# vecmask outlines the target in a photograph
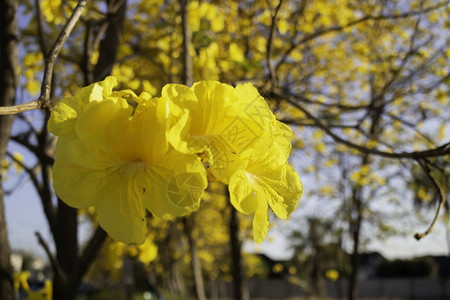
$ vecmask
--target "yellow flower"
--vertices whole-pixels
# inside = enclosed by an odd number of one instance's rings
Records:
[[[82,89],[74,96],[63,99],[55,106],[47,126],[51,132],[59,136],[53,173],[53,184],[56,192],[67,204],[77,208],[95,206],[100,225],[116,240],[128,243],[144,243],[146,228],[145,209],[159,217],[171,217],[186,214],[198,208],[202,192],[206,188],[207,178],[229,184],[230,199],[235,208],[244,214],[254,214],[253,227],[255,241],[261,243],[266,236],[269,226],[269,206],[279,218],[287,218],[295,209],[302,192],[302,185],[296,171],[286,163],[291,149],[292,130],[277,120],[263,98],[250,83],[234,87],[214,81],[204,81],[194,84],[191,88],[177,84],[168,84],[163,89],[161,98],[151,98],[150,94],[144,92],[139,97],[131,90],[113,91],[118,82],[113,76]],[[151,259],[154,251],[147,254]]]
[[[294,211],[302,192],[302,186],[296,171],[286,163],[291,149],[292,131],[289,127],[276,120],[263,98],[251,84],[239,85],[235,88],[215,81],[204,81],[194,84],[192,88],[173,84],[163,87],[162,96],[172,100],[181,107],[189,111],[189,118],[184,122],[179,122],[170,130],[169,139],[174,148],[185,153],[198,153],[208,168],[208,177],[229,184],[230,199],[235,208],[246,214],[254,214],[253,224],[254,240],[260,244],[266,237],[269,226],[269,205],[278,217],[285,219]]]
[[[104,81],[95,83],[83,88],[74,96],[67,97],[58,102],[58,103],[52,112],[48,125],[48,130],[58,136],[63,136],[75,134],[75,124],[79,117],[83,112],[85,108],[89,103],[102,101],[108,98],[110,101],[117,102],[120,98],[112,92],[113,87],[117,85],[117,80],[115,77],[109,76]],[[137,97],[130,91],[131,97],[132,96]]]
[[[158,217],[178,216],[192,211],[198,208],[202,193],[207,184],[204,166],[196,155],[180,153],[169,146],[167,135],[169,128],[183,118],[184,111],[167,99],[159,98],[152,98],[145,92],[138,97],[131,91],[111,91],[116,84],[114,77],[108,77],[105,81],[83,88],[77,95],[62,100],[56,105],[49,121],[49,130],[59,136],[53,173],[53,186],[58,196],[69,205],[78,208],[94,205],[96,209],[99,223],[113,239],[127,243],[144,243],[146,230],[145,208]]]
[[[211,178],[227,183],[235,171],[241,168],[247,158],[259,152],[263,152],[271,143],[271,122],[275,117],[257,91],[251,84],[239,85],[235,88],[226,84],[213,81],[202,81],[194,84],[191,89],[183,85],[173,84],[166,85],[162,91],[162,96],[170,99],[182,108],[189,110],[189,119],[184,123],[180,122],[170,130],[169,140],[174,148],[184,153],[201,153],[204,160],[209,166],[208,170]]]
[[[28,300],[51,300],[52,298],[52,292],[53,288],[52,287],[52,283],[50,280],[46,279],[44,283],[44,287],[42,289],[35,291],[28,291],[27,296],[25,299]]]
[[[298,201],[302,194],[302,184],[295,170],[285,162],[283,164],[279,158],[281,154],[274,145],[266,154],[257,158],[250,159],[245,169],[241,169],[232,176],[229,186],[231,203],[239,211],[246,214],[250,214],[254,213],[253,226],[254,239],[257,243],[261,243],[266,237],[269,227],[269,217],[268,206],[270,206],[274,213],[280,218],[285,219],[296,209]]]
[[[142,263],[147,264],[156,259],[158,252],[158,248],[156,244],[154,244],[151,238],[147,237],[144,244],[140,245],[139,248],[140,252],[139,255],[139,259]]]

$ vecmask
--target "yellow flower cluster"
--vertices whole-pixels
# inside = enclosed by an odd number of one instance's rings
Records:
[[[38,290],[32,290],[28,284],[28,280],[32,274],[28,271],[23,271],[17,274],[14,274],[14,289],[17,291],[21,290],[25,292],[27,296],[26,299],[29,300],[33,300],[37,299],[42,300],[52,300],[52,283],[50,280],[46,279],[44,283],[44,287]]]
[[[53,186],[58,196],[69,205],[79,208],[95,205],[99,223],[114,239],[127,243],[144,243],[146,228],[145,214],[146,209],[159,218],[179,216],[196,210],[208,181],[217,180],[229,185],[231,202],[238,211],[247,214],[254,214],[253,228],[255,241],[262,242],[267,234],[269,223],[269,205],[278,217],[287,218],[295,209],[302,192],[302,186],[296,171],[286,163],[291,147],[292,132],[290,128],[277,120],[255,88],[250,83],[234,87],[214,81],[199,82],[190,87],[177,84],[168,84],[163,88],[161,97],[153,98],[145,92],[138,96],[130,90],[112,91],[117,84],[115,77],[109,77],[102,81],[81,89],[75,96],[66,98],[57,103],[51,115],[48,125],[49,130],[59,137],[56,149],[56,158],[53,170]]]

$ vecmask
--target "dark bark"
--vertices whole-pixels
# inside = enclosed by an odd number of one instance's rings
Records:
[[[248,293],[246,288],[245,283],[243,268],[242,255],[241,250],[242,246],[239,235],[239,220],[237,215],[237,211],[230,205],[230,218],[229,222],[230,236],[231,254],[232,258],[232,266],[233,288],[233,300],[248,300]]]
[[[192,33],[189,27],[188,18],[187,5],[188,7],[188,0],[180,0],[181,27],[182,31],[183,41],[183,69],[182,80],[185,85],[190,86],[193,84],[193,68],[192,57],[189,50],[192,38]]]
[[[100,227],[98,227],[84,250],[78,261],[78,267],[76,276],[74,280],[74,286],[78,286],[84,274],[88,271],[89,267],[95,259],[99,251],[107,237],[107,233]]]
[[[3,200],[4,193],[2,188],[0,188],[0,299],[10,300],[14,299],[14,294],[12,272],[12,268],[10,260],[10,253],[11,253],[8,239]]]
[[[9,106],[15,104],[16,94],[16,90],[18,83],[18,75],[17,71],[18,63],[18,38],[17,15],[17,1],[13,0],[1,0],[0,3],[0,106]],[[10,260],[10,256],[11,252],[8,238],[4,207],[3,175],[0,172],[0,299],[5,300],[14,299],[14,295],[12,273],[12,268]],[[0,117],[0,163],[6,155],[6,148],[9,140],[13,118],[12,116],[4,115]]]
[[[167,235],[163,241],[159,245],[160,249],[158,250],[161,257],[162,264],[166,267],[166,271],[163,278],[163,286],[166,286],[168,290],[172,293],[180,295],[186,295],[186,288],[179,269],[179,263],[174,255],[175,252],[175,248],[179,247],[180,236],[177,227],[177,221],[173,221],[170,225]]]
[[[348,299],[351,300],[357,299],[357,276],[359,271],[360,263],[360,255],[359,250],[360,242],[360,238],[362,219],[362,202],[360,196],[360,188],[356,188],[353,190],[352,203],[352,210],[356,216],[354,217],[351,216],[350,227],[351,235],[353,240],[353,244],[351,256],[351,270],[349,283],[348,290]]]
[[[123,2],[118,9],[114,7],[118,1],[111,0],[107,0],[108,8],[108,27],[104,37],[100,44],[99,54],[99,58],[94,70],[94,81],[100,81],[111,74],[115,61],[116,63],[117,54],[120,43],[123,30],[123,26],[127,5],[127,1],[123,1]]]
[[[322,246],[320,242],[321,237],[319,232],[320,220],[313,218],[309,220],[309,240],[311,241],[313,254],[312,257],[311,287],[311,294],[316,297],[323,296],[324,289],[323,276],[323,269],[322,262],[323,264],[322,250]]]
[[[73,284],[77,273],[78,253],[78,233],[77,210],[68,206],[60,200],[58,200],[58,210],[54,235],[58,263],[62,271],[65,276],[55,276],[55,279],[53,291],[53,299],[74,299],[75,297],[77,287]]]

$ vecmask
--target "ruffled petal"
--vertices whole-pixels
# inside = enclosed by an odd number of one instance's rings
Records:
[[[88,104],[92,102],[102,101],[106,97],[110,96],[113,87],[117,85],[117,81],[115,77],[109,76],[104,81],[95,83],[83,88],[74,96],[67,97],[59,101],[55,106],[48,122],[48,130],[52,133],[58,136],[65,136],[73,134],[77,119],[81,115]]]
[[[291,143],[293,137],[293,133],[291,128],[287,125],[281,122],[277,121],[273,121],[271,126],[272,130],[272,137],[273,141],[272,144],[278,148],[280,152],[279,151],[279,155],[280,160],[286,161],[290,154],[292,146]]]
[[[253,231],[254,239],[256,243],[262,243],[267,235],[269,227],[269,214],[268,209],[267,200],[260,197],[258,200],[258,205],[255,211],[253,219]]]
[[[77,208],[84,208],[95,204],[96,199],[92,196],[102,183],[107,181],[111,171],[109,167],[111,163],[104,156],[86,155],[95,152],[90,145],[83,142],[76,138],[70,137],[60,137],[56,149],[56,158],[53,167],[53,187],[57,195],[62,199],[70,206]]]
[[[156,165],[146,170],[147,176],[141,179],[143,186],[148,187],[148,193],[143,196],[144,205],[150,212],[156,216],[164,218],[179,216],[193,211],[198,209],[203,192],[207,185],[206,172],[198,157],[194,155],[187,155],[174,151],[170,151],[164,159]]]
[[[267,173],[262,176],[254,175],[256,184],[259,188],[258,195],[259,198],[263,193],[268,202],[274,213],[280,218],[285,219],[296,209],[298,202],[302,194],[302,184],[295,170],[286,163],[281,169],[281,171],[276,170],[273,174]]]
[[[246,214],[250,214],[254,212],[254,235],[255,241],[262,242],[261,238],[265,237],[266,231],[265,215],[269,204],[276,216],[285,219],[296,209],[299,200],[302,194],[302,184],[295,170],[287,164],[283,158],[280,159],[281,150],[275,143],[271,148],[266,151],[265,155],[251,159],[248,163],[244,170],[239,170],[231,177],[229,187],[231,203],[237,210]],[[266,211],[264,215],[261,208],[265,207]]]
[[[231,177],[230,182],[228,187],[230,194],[230,200],[233,206],[239,211],[246,214],[250,214],[253,213],[258,205],[256,195],[255,187],[250,183],[245,170],[240,170]]]
[[[76,133],[79,139],[95,144],[104,148],[109,148],[108,151],[111,151],[111,142],[116,138],[108,136],[107,130],[109,126],[119,123],[123,124],[127,122],[133,110],[125,101],[121,101],[119,105],[112,101],[106,100],[106,101],[91,103],[87,105],[83,114],[79,117],[75,127]]]
[[[75,101],[73,97],[68,97],[58,102],[53,109],[49,120],[47,125],[49,131],[55,135],[60,136],[65,136],[70,135],[74,133],[74,129],[78,115],[79,115],[80,111],[70,105],[74,101]]]
[[[271,122],[275,120],[275,116],[274,115],[268,106],[266,101],[259,93],[255,87],[249,83],[237,85],[235,89],[237,98],[240,100],[233,104],[236,108],[236,110],[240,112],[240,116],[247,118],[250,125],[255,132],[259,135],[268,130]]]
[[[145,237],[147,230],[145,217],[146,213],[140,195],[142,191],[137,183],[140,177],[143,176],[145,166],[139,163],[131,164],[128,163],[123,165],[109,175],[104,184],[100,185],[92,196],[97,199],[95,208],[97,213],[100,226],[114,239],[122,242],[128,244],[132,243],[141,244],[145,241]]]

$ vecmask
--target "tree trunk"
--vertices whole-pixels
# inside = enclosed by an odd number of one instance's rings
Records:
[[[175,249],[181,246],[177,243],[180,241],[179,234],[177,227],[177,221],[171,221],[169,226],[167,235],[163,241],[159,245],[158,252],[163,266],[165,266],[166,271],[163,275],[163,280],[162,284],[169,292],[180,295],[186,295],[186,288],[183,280],[180,273],[179,266],[177,259],[174,255]]]
[[[78,231],[77,210],[68,206],[62,201],[58,199],[58,211],[56,225],[55,239],[57,258],[58,263],[64,276],[55,276],[55,281],[53,291],[53,299],[65,299],[70,300],[75,298],[77,287],[74,283],[77,274],[78,256]]]
[[[10,249],[7,232],[3,201],[3,189],[4,188],[0,187],[0,299],[9,300],[14,300],[14,294],[12,272],[12,268],[10,258]]]
[[[13,0],[0,0],[0,106],[9,106],[15,104],[16,90],[18,83],[18,75],[17,71],[18,59],[18,38],[17,15],[17,1]],[[11,252],[8,238],[4,207],[3,176],[0,169],[0,299],[5,300],[14,299],[14,294],[12,274],[12,268],[10,260],[10,256]],[[6,149],[9,140],[13,116],[5,115],[7,116],[0,116],[0,164],[5,157]]]
[[[206,298],[203,277],[200,262],[197,253],[197,248],[193,234],[193,230],[195,222],[195,212],[193,214],[185,218],[184,217],[185,232],[188,238],[190,248],[191,256],[191,264],[193,272],[194,278],[196,296],[198,300],[206,300]]]
[[[116,61],[118,51],[122,36],[124,19],[125,19],[127,5],[127,1],[125,0],[116,11],[111,11],[113,4],[117,3],[118,1],[107,0],[108,8],[108,27],[105,33],[105,36],[100,45],[98,61],[94,69],[94,81],[99,81],[104,80],[107,76],[111,74],[114,65]]]
[[[190,48],[192,37],[192,33],[189,27],[188,13],[187,8],[188,4],[188,0],[180,0],[180,6],[181,22],[183,41],[183,53],[182,51],[183,59],[183,68],[182,81],[185,85],[190,86],[193,84],[193,68],[192,57],[190,53]]]
[[[239,222],[238,218],[237,213],[233,206],[230,203],[230,218],[229,222],[230,236],[232,263],[233,291],[233,300],[248,300],[249,298],[248,292],[245,285],[245,280],[243,274],[242,260],[241,247],[241,242],[239,236]]]
[[[361,187],[354,187],[353,192],[351,204],[350,229],[353,241],[353,244],[351,256],[351,268],[350,279],[348,289],[348,299],[353,300],[357,299],[357,277],[359,269],[360,263],[360,256],[359,251],[360,241],[360,237],[362,221],[362,210]]]
[[[309,220],[309,239],[311,242],[313,250],[312,261],[311,284],[311,295],[314,297],[318,297],[323,296],[324,289],[323,278],[323,272],[322,262],[323,260],[322,255],[322,251],[320,241],[320,235],[318,231],[320,225],[320,221],[314,217]]]

